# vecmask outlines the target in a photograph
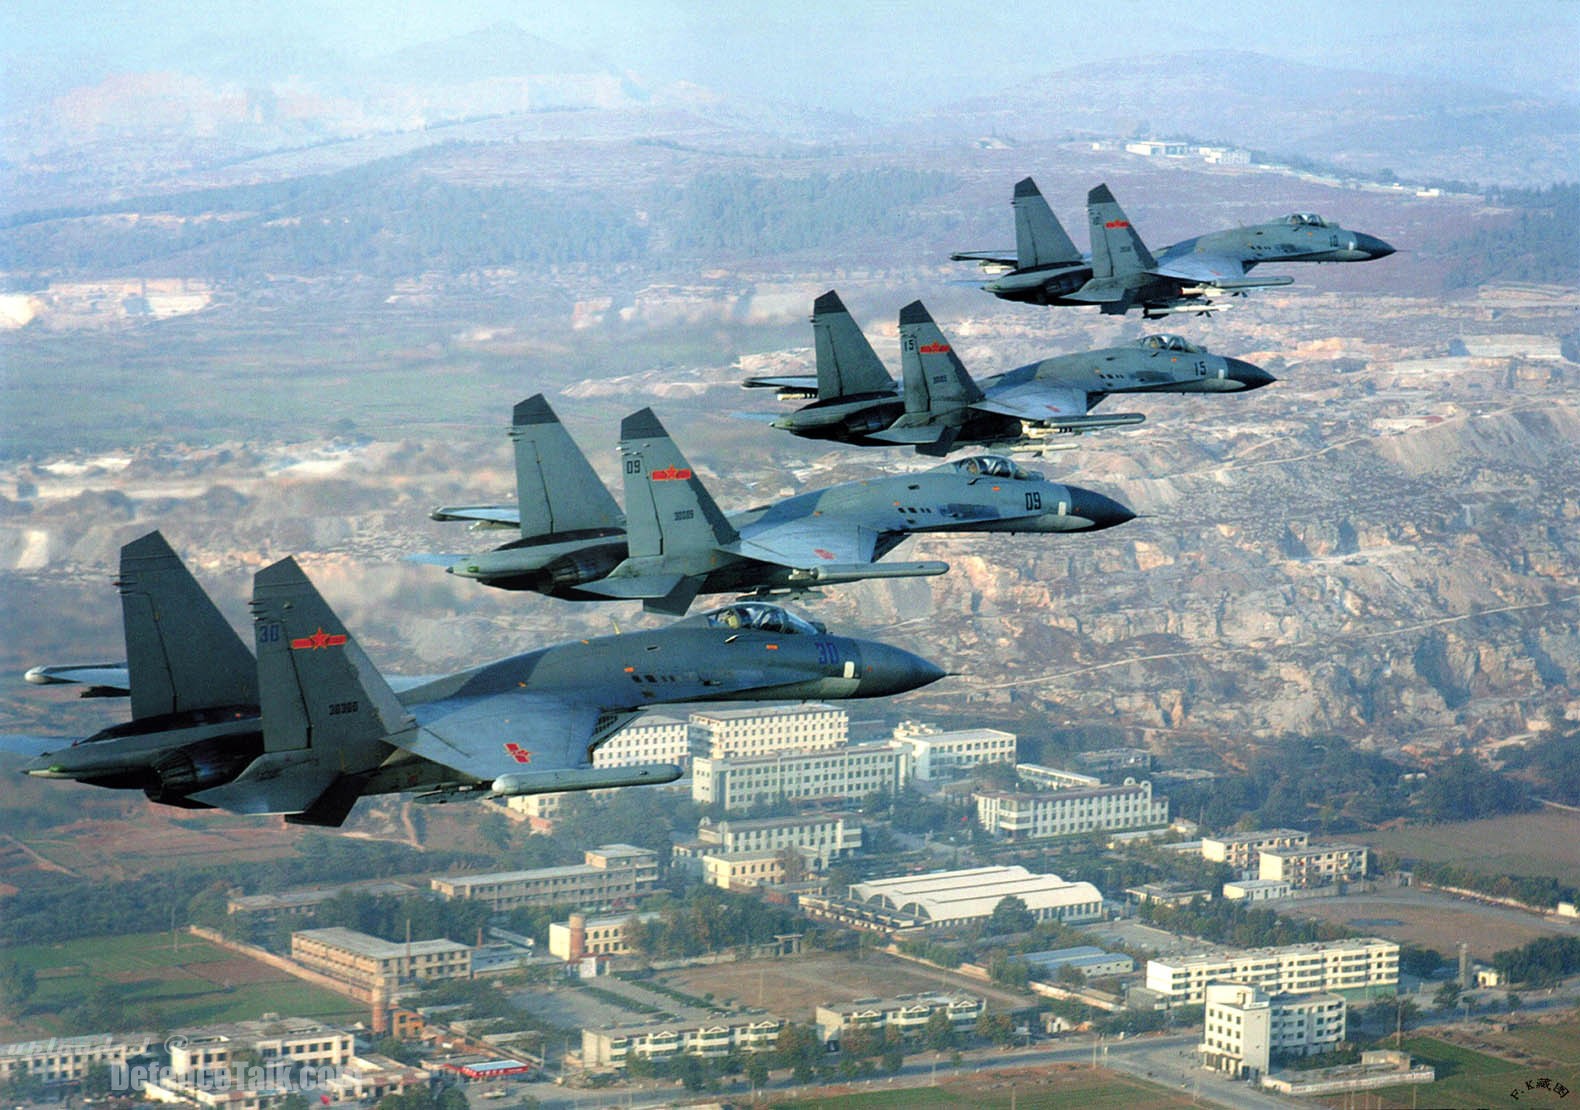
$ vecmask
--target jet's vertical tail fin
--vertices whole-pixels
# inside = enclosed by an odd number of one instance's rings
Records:
[[[1028,269],[1043,265],[1081,263],[1081,255],[1054,214],[1032,178],[1028,176],[1015,184],[1013,204],[1016,231],[1017,268]]]
[[[908,417],[966,406],[982,400],[984,396],[922,303],[915,301],[903,307],[899,319],[906,412]]]
[[[293,559],[289,557],[256,573],[252,606],[258,650],[258,673],[265,749],[268,753],[312,749],[321,761],[368,746],[407,727],[408,718],[398,698],[358,644]]]
[[[623,462],[629,554],[634,558],[676,554],[683,551],[700,551],[735,542],[736,533],[652,410],[646,407],[622,420],[620,446]]]
[[[251,653],[158,530],[121,547],[117,584],[121,594],[132,713],[135,719],[198,709],[259,704],[256,664]]]
[[[624,522],[617,504],[541,393],[520,402],[514,407],[510,436],[514,444],[520,529],[524,537],[596,529],[619,528]]]
[[[1105,183],[1088,192],[1088,215],[1092,246],[1092,268],[1094,279],[1122,278],[1156,269],[1156,262]]]
[[[835,292],[831,290],[815,299],[812,320],[816,357],[818,400],[827,401],[851,395],[895,391],[895,382]]]

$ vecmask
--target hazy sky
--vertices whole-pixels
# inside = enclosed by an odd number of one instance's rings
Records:
[[[567,3],[460,0],[431,4],[392,4],[366,0],[210,2],[179,0],[100,0],[90,3],[7,0],[0,8],[8,101],[97,80],[108,72],[177,68],[243,78],[323,68],[327,58],[359,59],[507,21],[563,46],[583,49],[652,81],[689,80],[727,92],[876,115],[930,107],[1085,61],[1216,47],[1252,50],[1319,65],[1437,76],[1554,96],[1580,91],[1580,4],[1568,0],[1504,3],[1333,0],[1259,3],[1110,2],[1098,4],[1004,2],[936,4],[821,0],[726,4],[657,0]]]

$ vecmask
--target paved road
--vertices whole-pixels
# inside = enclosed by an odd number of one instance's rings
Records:
[[[1196,1037],[1193,1033],[1098,1042],[1090,1038],[1068,1039],[1053,1045],[1039,1045],[1008,1051],[990,1049],[965,1052],[959,1069],[952,1068],[947,1057],[936,1062],[929,1058],[912,1057],[899,1074],[840,1086],[860,1090],[875,1090],[931,1087],[940,1077],[1067,1063],[1091,1063],[1095,1054],[1097,1064],[1163,1085],[1191,1090],[1207,1105],[1285,1110],[1302,1103],[1255,1090],[1243,1083],[1223,1079],[1194,1066]],[[590,1110],[603,1107],[647,1108],[683,1103],[687,1094],[672,1083],[659,1088],[592,1091],[532,1088],[545,1110]],[[743,1083],[695,1099],[706,1101],[750,1095]],[[768,1088],[778,1095],[814,1092],[815,1084],[800,1088],[781,1080]]]

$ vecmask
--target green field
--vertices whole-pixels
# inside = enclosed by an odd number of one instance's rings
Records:
[[[1559,1104],[1559,1096],[1548,1089],[1527,1090],[1525,1082],[1545,1078],[1566,1087],[1571,1093],[1580,1092],[1580,1061],[1570,1055],[1570,1062],[1561,1066],[1504,1060],[1429,1037],[1406,1038],[1404,1046],[1417,1061],[1434,1065],[1438,1078],[1431,1085],[1402,1085],[1369,1093],[1381,1097],[1383,1106],[1459,1107],[1464,1106],[1499,1106],[1530,1102],[1538,1105]],[[1330,1105],[1344,1105],[1339,1096],[1324,1100]],[[1511,1090],[1519,1092],[1519,1099],[1511,1099]]]
[[[0,1040],[84,1032],[68,1026],[71,1011],[95,999],[116,1006],[139,1028],[158,1031],[205,1023],[255,1018],[266,1012],[308,1017],[363,1016],[363,1009],[351,1000],[182,933],[175,946],[169,933],[85,939],[50,945],[35,945],[8,949],[6,955],[36,972],[37,990],[20,1011],[0,1022]]]
[[[1112,1072],[1083,1070],[1075,1071],[1024,1073],[1016,1076],[988,1075],[942,1082],[936,1087],[894,1089],[867,1093],[829,1094],[771,1103],[773,1107],[788,1110],[813,1107],[837,1108],[844,1110],[945,1110],[966,1106],[996,1110],[1103,1110],[1130,1110],[1137,1107],[1159,1110],[1193,1105],[1190,1100],[1169,1089]]]

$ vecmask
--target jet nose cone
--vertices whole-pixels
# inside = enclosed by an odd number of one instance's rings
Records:
[[[857,692],[858,697],[879,697],[907,692],[930,684],[945,676],[946,672],[925,658],[889,645],[873,642],[864,642],[861,647],[862,672]]]
[[[1383,240],[1374,236],[1363,234],[1356,234],[1356,240],[1355,249],[1365,254],[1369,260],[1376,260],[1386,257],[1395,253],[1395,248]]]
[[[1125,523],[1135,518],[1135,513],[1122,504],[1104,495],[1077,487],[1068,487],[1072,498],[1068,515],[1090,521],[1088,531],[1105,529]]]
[[[1259,388],[1274,383],[1277,379],[1265,370],[1244,360],[1233,358],[1226,358],[1227,378],[1240,384],[1243,389],[1248,390]]]

